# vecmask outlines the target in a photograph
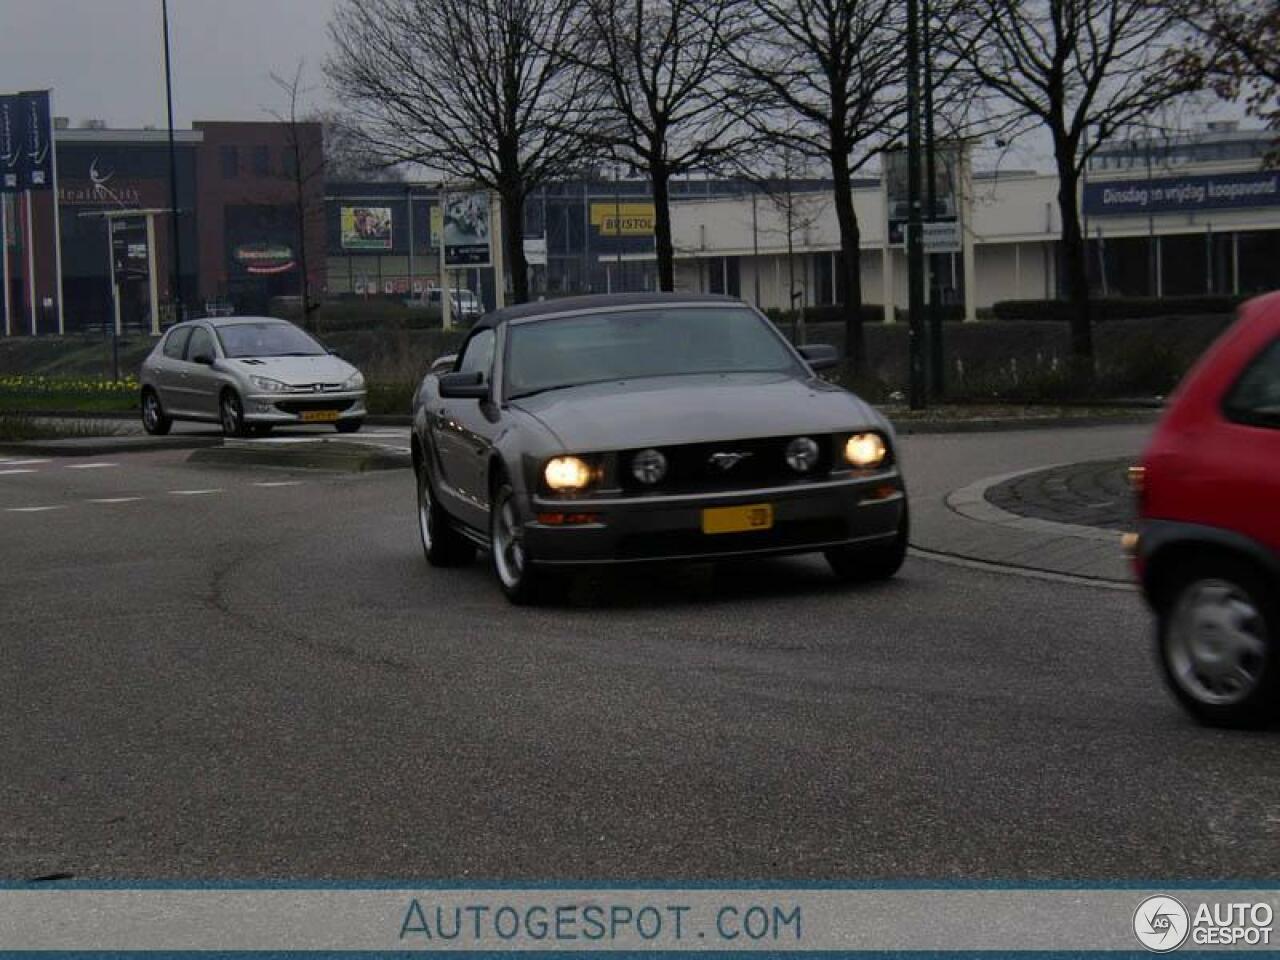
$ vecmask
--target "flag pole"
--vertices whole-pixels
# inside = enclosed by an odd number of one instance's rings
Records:
[[[58,335],[65,335],[65,321],[63,287],[63,266],[60,221],[60,199],[59,195],[56,135],[56,125],[53,119],[52,102],[52,90],[49,91],[50,141],[53,200],[55,271]]]

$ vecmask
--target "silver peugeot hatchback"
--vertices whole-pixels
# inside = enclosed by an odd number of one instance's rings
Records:
[[[221,317],[184,322],[169,329],[144,362],[139,376],[143,425],[149,434],[165,434],[175,420],[218,422],[228,437],[266,432],[278,424],[332,423],[340,433],[359,431],[366,413],[364,375],[300,328],[280,319],[257,317]]]

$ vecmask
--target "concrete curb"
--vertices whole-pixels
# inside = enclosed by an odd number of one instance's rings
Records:
[[[317,470],[339,472],[364,472],[411,468],[411,455],[407,452],[364,444],[352,444],[329,441],[317,441],[278,446],[254,446],[231,443],[195,450],[187,460],[191,463],[230,467],[267,467],[302,470]]]
[[[117,437],[68,438],[41,440],[0,442],[0,452],[68,457],[97,456],[170,450],[191,450],[219,445],[223,438],[216,436],[162,436],[132,435]]]
[[[945,497],[946,505],[955,512],[970,519],[1026,532],[1114,543],[1119,543],[1121,536],[1119,532],[1085,525],[1069,524],[1018,515],[996,506],[985,498],[986,491],[992,487],[1016,478],[1069,465],[1060,463],[989,477],[952,492]]]
[[[1128,426],[1154,423],[1159,419],[1160,411],[1153,411],[1111,416],[1077,416],[1006,418],[979,418],[964,420],[912,421],[891,421],[897,435],[952,434],[1114,426]]]

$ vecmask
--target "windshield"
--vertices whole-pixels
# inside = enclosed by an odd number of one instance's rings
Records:
[[[226,357],[231,358],[294,356],[315,356],[327,354],[327,350],[305,332],[289,323],[264,321],[224,325],[216,329]]]
[[[795,371],[797,365],[791,353],[766,321],[747,308],[719,307],[652,308],[514,324],[509,332],[506,362],[507,395],[514,398],[548,389],[605,381],[688,374]]]

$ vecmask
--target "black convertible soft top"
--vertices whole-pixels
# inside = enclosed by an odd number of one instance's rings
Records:
[[[743,303],[739,299],[724,295],[671,292],[673,293],[630,293],[589,295],[548,300],[511,306],[485,315],[474,324],[472,329],[491,328],[509,320],[526,319],[559,314],[572,311],[610,308],[624,306],[635,306],[658,305],[666,303]]]

